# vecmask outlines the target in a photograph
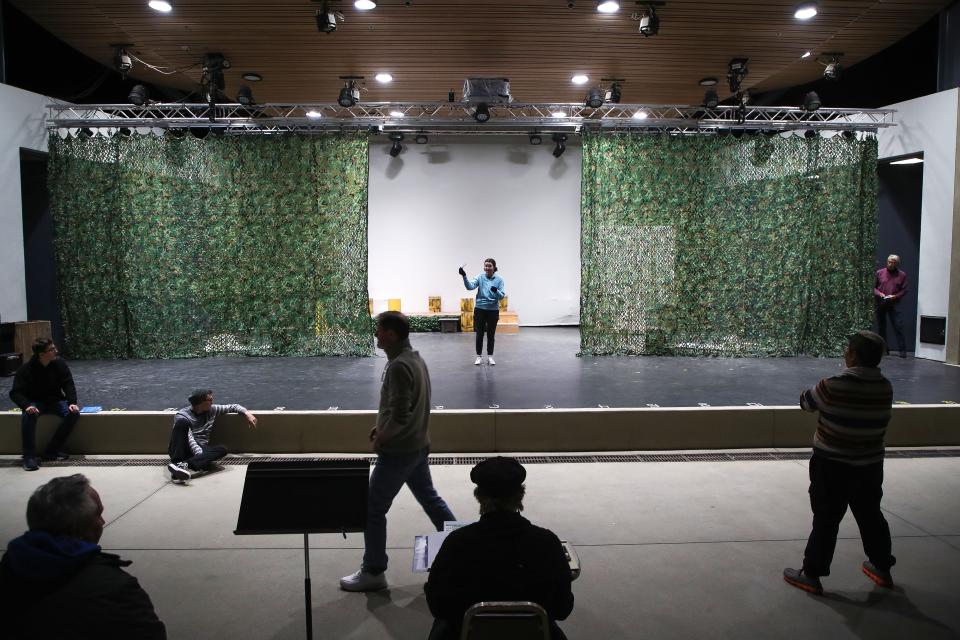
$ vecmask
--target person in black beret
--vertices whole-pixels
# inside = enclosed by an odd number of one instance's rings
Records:
[[[542,606],[547,612],[551,625],[551,636],[554,640],[566,638],[555,621],[567,619],[573,608],[574,598],[571,588],[571,572],[560,539],[552,531],[534,525],[522,516],[526,471],[516,459],[498,456],[482,461],[471,470],[470,478],[477,485],[474,494],[480,506],[480,521],[451,532],[444,542],[432,566],[424,588],[429,608],[435,619],[429,640],[459,639],[464,612],[473,604],[483,601],[532,601]]]

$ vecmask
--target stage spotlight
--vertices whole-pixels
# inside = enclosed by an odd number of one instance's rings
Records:
[[[389,134],[389,138],[393,143],[389,152],[391,157],[397,157],[401,153],[402,149],[402,145],[401,143],[404,138],[403,134],[398,132],[394,132]]]
[[[566,134],[554,133],[552,138],[555,143],[555,147],[552,153],[555,158],[561,157],[565,151],[565,142],[567,138]]]
[[[823,73],[823,77],[828,80],[839,80],[842,72],[842,66],[838,59],[834,57],[826,64]]]
[[[531,132],[529,135],[529,143],[532,145],[540,145],[542,142],[542,136],[537,132]]]
[[[132,131],[130,128],[126,127],[121,127],[117,130],[117,134],[122,137],[129,137],[132,135]]]
[[[206,127],[194,127],[189,129],[191,134],[198,139],[205,139],[210,132],[210,129]]]
[[[613,82],[611,85],[609,90],[606,95],[606,101],[610,103],[616,104],[620,103],[621,99],[621,87],[619,82]]]
[[[705,107],[708,109],[716,109],[719,103],[719,98],[717,93],[715,89],[709,88],[705,93],[703,105]]]
[[[253,97],[252,90],[247,86],[241,86],[238,91],[236,99],[238,103],[242,105],[247,106],[255,104],[255,101]]]
[[[148,92],[145,86],[138,84],[133,87],[130,92],[128,98],[131,103],[137,106],[142,106],[148,102]]]
[[[601,107],[604,102],[604,93],[600,88],[596,87],[589,90],[585,103],[588,106],[595,109]]]
[[[337,28],[336,13],[330,10],[327,2],[323,2],[320,9],[316,11],[316,22],[318,30],[323,33],[331,33],[335,32]]]
[[[476,106],[473,116],[476,121],[480,123],[484,123],[488,121],[490,117],[489,109],[487,103],[481,103]]]
[[[425,133],[421,132],[416,135],[415,140],[416,144],[428,144],[428,137]]]
[[[640,18],[639,31],[642,36],[649,37],[657,35],[659,31],[660,20],[656,13],[653,5],[648,6],[644,15]]]
[[[811,139],[816,138],[818,134],[815,130],[811,129],[810,130],[806,130],[804,133],[804,137],[807,139]]]
[[[733,58],[728,64],[728,72],[727,77],[731,94],[740,92],[741,84],[744,78],[748,75],[749,71],[748,66],[749,58]]]
[[[842,138],[850,140],[855,138],[855,134],[854,132],[849,130],[846,130],[841,133]]]
[[[821,101],[818,95],[814,90],[805,95],[803,104],[803,108],[807,111],[812,112],[818,110],[822,105]]]
[[[345,81],[345,86],[340,90],[337,103],[346,108],[353,107],[359,101],[360,95],[360,90],[355,81],[363,78],[359,76],[342,76],[339,78]]]

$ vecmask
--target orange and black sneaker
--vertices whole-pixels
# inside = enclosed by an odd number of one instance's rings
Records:
[[[783,572],[784,580],[789,584],[800,589],[816,595],[823,595],[823,587],[819,578],[805,575],[802,569],[785,568]]]
[[[869,577],[873,582],[882,587],[889,588],[893,587],[893,582],[892,577],[889,571],[882,571],[869,561],[864,561],[862,564],[862,572]]]

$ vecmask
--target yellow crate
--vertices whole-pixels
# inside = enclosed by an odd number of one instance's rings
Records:
[[[503,298],[499,300],[499,309],[502,311],[506,311],[508,308],[508,296],[504,296]]]
[[[474,309],[474,298],[462,298],[461,300],[460,307],[461,313],[472,313]]]
[[[460,314],[460,321],[461,331],[466,332],[472,332],[474,329],[474,315],[472,311],[470,312],[464,312]]]
[[[429,296],[428,299],[428,310],[432,313],[441,313],[441,296]]]
[[[368,311],[371,316],[373,316],[373,300],[372,298],[368,298]]]
[[[393,311],[401,311],[401,299],[396,299],[390,298],[392,299],[388,299],[388,310]]]

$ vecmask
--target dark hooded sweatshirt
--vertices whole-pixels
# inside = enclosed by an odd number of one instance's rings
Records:
[[[99,546],[73,537],[51,535],[41,531],[30,531],[10,542],[0,564],[0,618],[3,629],[3,637],[11,640],[42,639],[48,640],[77,639],[135,638],[139,640],[163,640],[167,637],[164,624],[158,619],[150,599],[134,577],[123,570],[131,562],[122,560],[116,555],[103,552]]]

